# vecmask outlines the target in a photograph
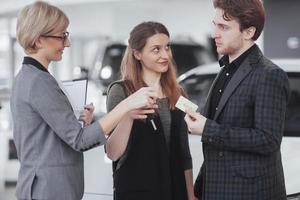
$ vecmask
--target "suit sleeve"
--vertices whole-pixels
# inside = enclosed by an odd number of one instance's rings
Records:
[[[244,151],[266,155],[278,150],[280,146],[283,134],[285,117],[286,108],[289,95],[289,86],[288,79],[284,71],[278,68],[277,69],[273,69],[263,72],[262,77],[258,85],[254,102],[254,122],[253,127],[249,128],[233,127],[229,127],[225,124],[223,125],[211,120],[207,119],[202,137],[202,142],[205,143],[210,144],[234,151]]]
[[[76,151],[84,151],[96,146],[104,144],[106,141],[103,131],[99,123],[97,122],[94,123],[85,128],[82,128],[76,117],[73,112],[71,105],[67,98],[58,85],[55,79],[46,75],[42,74],[36,78],[36,83],[33,89],[32,87],[30,94],[31,96],[31,105],[40,115],[55,133],[61,139]]]

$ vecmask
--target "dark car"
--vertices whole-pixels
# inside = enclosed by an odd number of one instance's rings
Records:
[[[177,71],[178,75],[182,74],[191,69],[199,65],[205,64],[214,61],[213,55],[203,46],[197,43],[187,42],[172,42],[171,47],[172,53],[177,67]],[[106,88],[110,83],[120,78],[120,66],[122,58],[126,48],[126,45],[122,43],[112,43],[106,47],[102,57],[100,54],[95,65],[99,65],[94,68],[98,68],[96,72],[97,77]]]

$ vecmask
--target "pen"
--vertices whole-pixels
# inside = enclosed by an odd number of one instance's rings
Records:
[[[155,124],[153,119],[150,120],[150,121],[154,130],[155,130],[156,132],[157,128]]]

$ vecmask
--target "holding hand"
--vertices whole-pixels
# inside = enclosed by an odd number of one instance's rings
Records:
[[[92,103],[85,105],[84,109],[80,114],[79,120],[80,119],[82,122],[83,120],[84,126],[85,127],[91,124],[91,123],[93,119],[93,114],[95,107],[94,108],[93,103]]]
[[[128,114],[129,111],[135,110],[136,110],[135,112],[133,111],[132,116],[141,119],[142,115],[146,115],[148,111],[137,111],[138,110],[136,109],[149,108],[147,109],[155,108],[155,103],[158,96],[156,91],[151,87],[144,87],[132,94],[122,101],[112,110],[103,117],[99,119],[100,126],[101,126],[103,131],[105,134],[109,134],[117,125],[120,121],[124,115]]]
[[[200,113],[189,110],[187,110],[186,113],[187,113],[184,119],[186,121],[188,128],[189,131],[193,134],[202,134],[204,129],[205,124],[207,119],[202,115]]]
[[[157,104],[154,104],[149,107],[145,107],[138,109],[132,110],[128,112],[129,115],[132,120],[137,119],[146,119],[147,117],[147,115],[155,113],[155,109],[159,108]]]
[[[143,87],[125,99],[124,102],[126,105],[126,107],[128,110],[137,109],[144,107],[150,107],[155,103],[158,96],[157,92],[151,87]]]

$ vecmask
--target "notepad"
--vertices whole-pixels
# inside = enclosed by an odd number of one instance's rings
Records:
[[[67,81],[62,81],[63,91],[66,95],[73,109],[75,115],[77,119],[79,119],[80,113],[80,112],[84,110],[84,106],[86,105],[87,87],[87,83],[88,83],[87,79],[77,79],[73,80]]]

